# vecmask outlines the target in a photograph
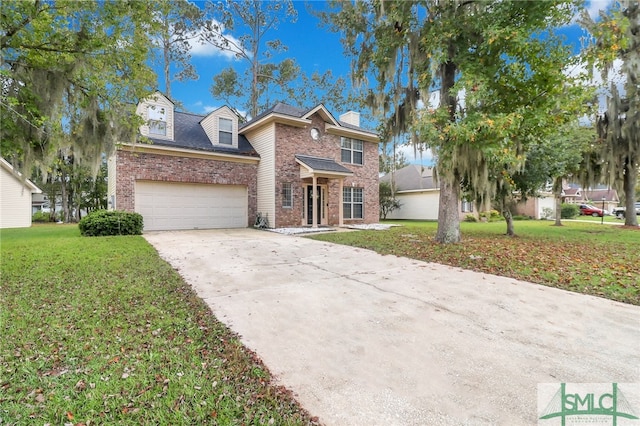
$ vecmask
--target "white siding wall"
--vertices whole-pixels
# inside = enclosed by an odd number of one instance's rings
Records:
[[[174,120],[174,108],[173,103],[159,93],[157,93],[150,99],[143,102],[138,105],[136,111],[145,121],[148,120],[148,110],[149,106],[155,106],[155,108],[164,108],[166,112],[167,128],[165,139],[174,140],[174,128],[173,124]],[[149,136],[149,126],[145,124],[140,127],[140,131],[143,136]],[[162,136],[154,135],[155,138],[163,138]]]
[[[254,148],[260,156],[260,161],[258,166],[257,181],[257,212],[264,214],[268,214],[269,223],[271,227],[275,222],[275,124],[270,124],[246,135]]]
[[[0,228],[8,228],[31,227],[31,190],[25,186],[23,182],[3,167],[0,167]]]
[[[116,151],[108,158],[107,163],[108,182],[107,193],[108,209],[111,210],[117,209],[116,190],[117,169],[116,164]],[[111,204],[112,200],[114,201],[114,204]]]
[[[439,190],[426,190],[413,192],[397,193],[396,198],[401,203],[401,207],[391,212],[386,219],[425,220],[438,220]]]
[[[219,118],[221,117],[229,119],[233,121],[232,141],[232,145],[237,148],[238,144],[238,117],[226,106],[212,112],[201,121],[201,124],[210,141],[214,144],[218,144],[219,142],[218,132],[219,128]]]
[[[552,194],[548,196],[537,198],[537,215],[534,219],[540,219],[544,217],[543,209],[548,208],[555,212],[555,199]]]

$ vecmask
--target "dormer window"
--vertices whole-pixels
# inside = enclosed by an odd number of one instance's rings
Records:
[[[165,107],[151,105],[148,108],[149,134],[151,136],[167,136],[167,116]]]
[[[219,143],[225,145],[233,145],[233,120],[227,118],[219,117]]]

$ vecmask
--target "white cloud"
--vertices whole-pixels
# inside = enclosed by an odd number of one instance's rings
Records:
[[[218,106],[203,105],[202,107],[202,111],[206,114],[208,114],[213,111],[219,108]],[[201,102],[200,104],[202,104]]]
[[[410,144],[404,144],[396,147],[396,152],[398,155],[403,154],[408,163],[413,164],[432,165],[435,163],[433,154],[430,149],[419,149]]]
[[[196,36],[189,41],[191,53],[194,56],[208,57],[215,56],[221,56],[231,60],[236,59],[242,45],[241,41],[230,34],[225,34],[225,29],[223,25],[216,20],[212,20],[210,25],[219,27],[224,37],[217,37],[216,42],[228,44],[229,49],[222,49],[213,45],[209,42],[205,42],[201,41],[202,31],[198,30],[194,35]]]
[[[592,0],[587,2],[586,9],[590,17],[595,20],[599,17],[600,10],[605,11],[613,4],[614,0]]]

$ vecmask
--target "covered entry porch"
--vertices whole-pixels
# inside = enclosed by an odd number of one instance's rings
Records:
[[[350,170],[331,159],[300,155],[295,155],[296,161],[300,166],[300,177],[302,181],[303,189],[303,226],[310,226],[314,228],[329,224],[330,208],[330,199],[337,200],[338,215],[338,225],[343,226],[343,202],[342,197],[345,178],[354,175]],[[332,194],[330,190],[337,192]]]

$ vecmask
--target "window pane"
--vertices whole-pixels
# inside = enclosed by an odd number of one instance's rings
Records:
[[[361,188],[353,188],[353,202],[363,203],[363,189]]]
[[[341,137],[341,147],[344,148],[351,149],[351,139],[343,137]]]
[[[150,120],[149,123],[149,134],[152,135],[159,135],[166,136],[166,122],[155,120]]]
[[[354,151],[353,154],[353,163],[356,164],[363,164],[363,154],[362,152]]]
[[[359,151],[363,151],[363,141],[355,140],[353,142],[353,149]]]
[[[147,111],[149,120],[166,121],[166,109],[160,106],[149,106]]]
[[[353,218],[357,218],[362,219],[363,217],[363,205],[361,204],[354,204],[353,207]]]
[[[351,201],[351,189],[353,188],[343,188],[343,202],[346,203],[350,203]]]
[[[351,152],[350,150],[342,149],[341,154],[341,161],[344,163],[351,163]]]
[[[221,118],[219,118],[219,130],[222,131],[231,133],[232,131],[232,125],[233,123],[231,119]]]
[[[222,144],[228,145],[232,145],[232,134],[227,132],[221,131],[219,133],[219,143]]]
[[[291,183],[283,183],[282,190],[282,206],[285,207],[292,207],[292,188]]]

